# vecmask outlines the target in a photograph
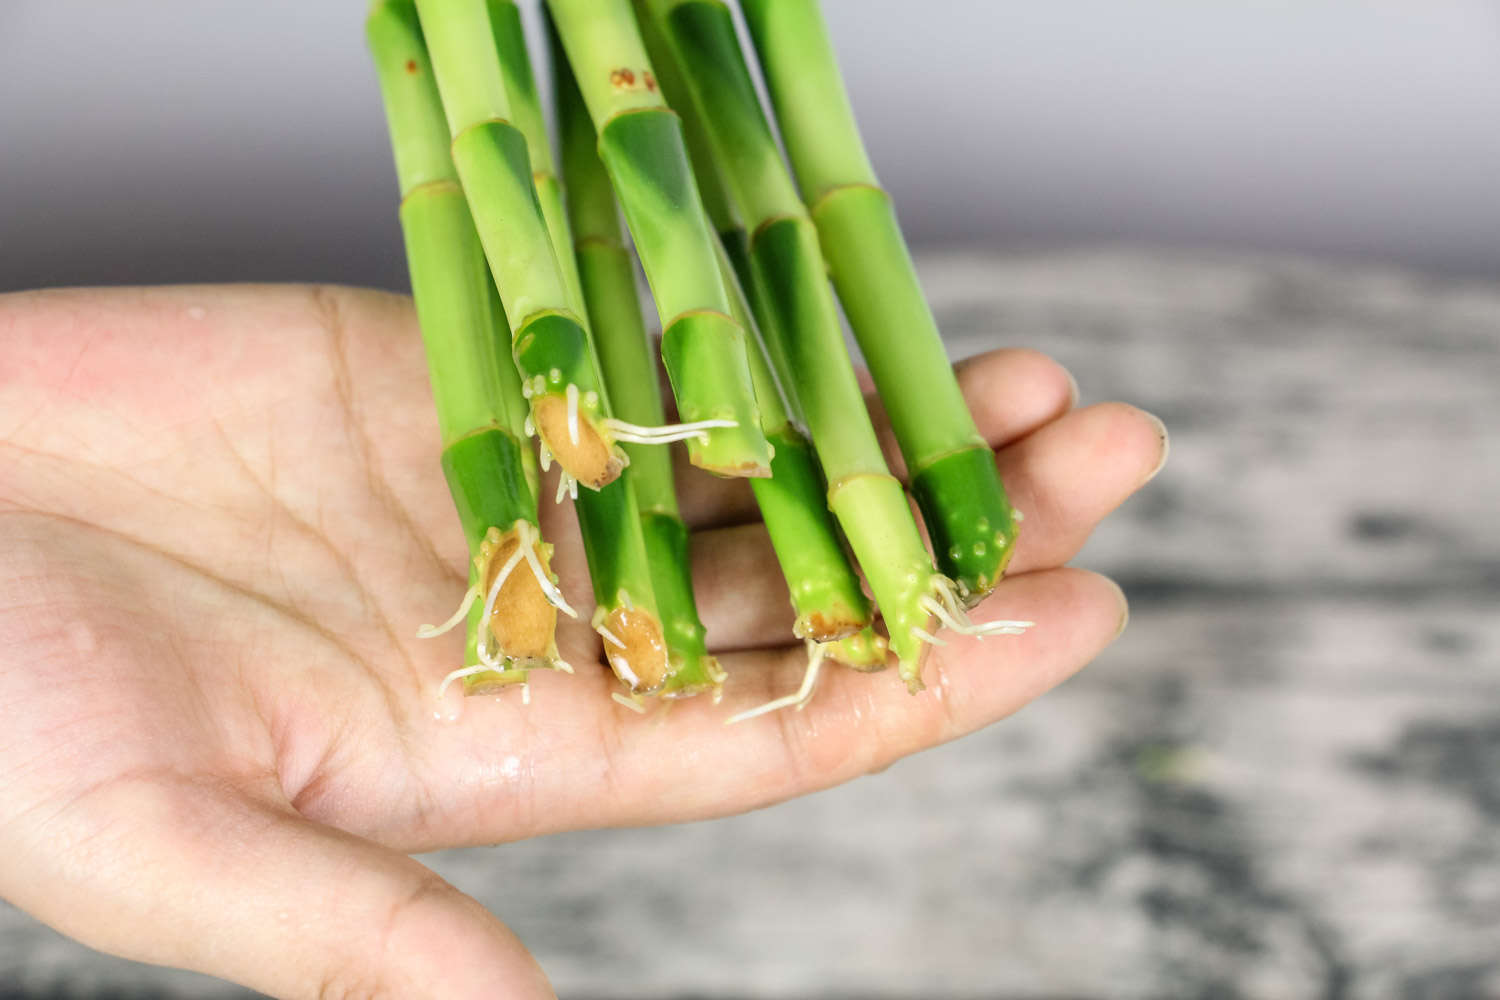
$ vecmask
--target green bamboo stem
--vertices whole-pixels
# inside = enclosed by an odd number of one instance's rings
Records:
[[[470,549],[470,587],[487,584],[496,569],[495,558],[532,544],[544,568],[552,550],[539,542],[535,496],[523,458],[522,409],[518,377],[496,333],[505,322],[451,158],[443,116],[414,6],[409,0],[386,0],[372,7],[366,26],[387,112],[402,199],[400,213],[412,283],[442,438],[442,465]],[[478,644],[486,629],[498,641],[497,657],[505,657],[506,668],[469,673],[464,679],[465,692],[476,693],[526,681],[528,666],[555,661],[555,610],[528,574],[507,579],[508,596],[521,596],[485,617],[483,600],[474,601],[467,616],[466,663],[478,665]]]
[[[795,613],[794,635],[822,642],[835,640],[868,625],[873,614],[826,504],[826,487],[807,439],[792,416],[799,411],[787,387],[774,375],[766,354],[767,346],[744,290],[749,282],[748,243],[742,221],[727,195],[704,128],[688,97],[674,58],[652,17],[640,17],[641,32],[665,98],[681,117],[686,146],[706,215],[719,236],[717,250],[733,317],[748,331],[747,353],[764,431],[774,450],[771,478],[750,481],[784,576]]]
[[[732,421],[687,444],[692,463],[720,475],[769,476],[770,450],[759,425],[746,355],[745,332],[728,316],[728,303],[676,117],[663,102],[627,0],[549,0],[549,6],[598,137],[598,153],[608,172],[649,281],[662,323],[662,354],[682,421]]]
[[[752,231],[749,253],[753,279],[770,315],[767,332],[778,343],[782,375],[793,384],[829,485],[828,502],[848,538],[882,614],[904,678],[914,690],[920,686],[920,663],[935,621],[928,608],[935,591],[948,582],[934,571],[900,485],[887,469],[846,350],[816,231],[782,162],[749,75],[728,9],[720,2],[646,0],[679,66],[732,200]]]
[[[593,624],[605,640],[606,660],[634,694],[658,691],[671,676],[672,666],[662,629],[645,532],[635,494],[633,469],[624,469],[617,478],[594,491],[583,491],[575,499],[596,605]],[[603,380],[573,248],[573,244],[518,9],[510,0],[486,0],[493,34],[515,122],[526,142],[536,197],[563,279],[567,307],[585,329],[590,365],[599,388],[599,416],[605,419],[615,416]],[[631,646],[627,652],[610,636]]]
[[[641,426],[659,426],[666,420],[636,289],[632,259],[624,244],[610,182],[596,151],[593,126],[561,49],[554,46],[553,61],[559,133],[570,230],[570,247],[574,247],[587,311],[614,414]],[[705,630],[698,613],[692,585],[688,530],[677,507],[670,450],[659,446],[624,443],[630,463],[624,475],[637,496],[641,528],[672,671],[662,693],[678,697],[717,689],[725,676],[716,659],[707,652]]]
[[[835,286],[889,416],[941,569],[956,582],[963,601],[972,606],[994,589],[1013,553],[1019,525],[1004,490],[990,447],[977,430],[953,373],[934,317],[921,288],[890,197],[879,185],[865,151],[817,0],[746,0],[744,8],[803,199],[808,203]]]
[[[451,153],[511,326],[513,356],[542,446],[578,481],[596,490],[616,478],[624,462],[604,422],[602,390],[593,365],[583,320],[570,306],[568,283],[554,250],[551,234],[539,202],[524,132],[511,121],[512,107],[486,0],[416,0],[451,138]]]

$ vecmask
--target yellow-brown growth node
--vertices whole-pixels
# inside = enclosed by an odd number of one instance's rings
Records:
[[[662,687],[671,673],[669,655],[660,624],[653,615],[639,608],[627,609],[622,607],[614,610],[603,619],[602,626],[610,634],[604,637],[604,650],[611,669],[636,694],[654,693]],[[619,644],[611,640],[610,635],[619,640]]]
[[[794,635],[801,639],[808,639],[820,643],[833,642],[855,634],[868,623],[851,609],[839,609],[839,613],[829,614],[821,610],[813,611],[798,617],[793,626]]]
[[[463,692],[466,697],[493,695],[504,693],[510,688],[527,682],[528,674],[526,670],[507,670],[503,671],[488,671],[472,675],[463,679]]]
[[[573,441],[570,432],[568,403],[562,395],[549,393],[532,399],[532,418],[541,441],[565,470],[583,485],[595,489],[600,489],[618,477],[624,465],[622,455],[602,434],[594,422],[581,412],[577,414],[577,445]]]
[[[493,652],[523,663],[530,661],[550,661],[556,657],[555,638],[557,609],[548,598],[527,563],[523,560],[513,567],[501,585],[489,621],[485,623],[494,639]],[[513,529],[493,542],[487,537],[481,546],[481,557],[487,559],[482,574],[483,596],[487,597],[501,568],[515,555],[522,540],[518,531]],[[550,546],[535,542],[535,551],[544,571],[549,572]],[[467,693],[476,693],[471,686],[466,686]],[[481,680],[488,675],[477,675]]]
[[[720,478],[770,478],[772,474],[769,464],[752,461],[722,465],[710,465],[701,463],[696,456],[690,453],[690,460],[693,465]]]
[[[825,654],[828,659],[860,672],[878,672],[891,664],[888,640],[883,636],[873,632],[866,634],[855,634],[828,645]]]

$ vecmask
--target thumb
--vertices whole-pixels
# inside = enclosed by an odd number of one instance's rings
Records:
[[[41,863],[17,865],[10,874],[26,873],[19,885],[6,877],[3,894],[63,932],[122,957],[205,972],[281,998],[406,997],[555,998],[541,969],[513,933],[473,899],[406,855],[302,818],[287,806],[267,805],[234,792],[128,780],[90,795],[85,817],[73,813],[66,822],[103,832],[49,831],[33,845],[51,849],[20,852]]]

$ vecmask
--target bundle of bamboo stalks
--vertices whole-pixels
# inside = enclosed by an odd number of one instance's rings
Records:
[[[690,464],[718,476],[749,477],[784,576],[810,663],[801,690],[736,718],[806,701],[824,661],[877,670],[893,655],[909,688],[919,691],[922,656],[943,628],[976,636],[1020,633],[1029,621],[970,622],[966,610],[995,588],[1013,551],[1019,521],[960,393],[892,208],[867,159],[816,0],[744,0],[744,11],[791,161],[787,169],[753,84],[730,11],[721,0],[547,0],[562,168],[558,178],[517,7],[511,0],[377,0],[366,23],[394,146],[408,263],[443,440],[442,465],[470,548],[470,586],[452,619],[420,631],[428,637],[465,625],[465,663],[447,676],[471,695],[525,687],[529,669],[567,669],[553,641],[558,612],[576,614],[558,586],[539,527],[540,471],[561,467],[555,501],[574,500],[597,606],[592,623],[626,703],[718,691],[724,680],[694,603],[688,532],[678,508],[669,443],[684,441]],[[842,336],[835,288],[891,421],[933,551],[929,556],[902,485],[887,468]],[[647,278],[662,330],[660,352],[680,422],[668,424],[636,285],[632,247]]]

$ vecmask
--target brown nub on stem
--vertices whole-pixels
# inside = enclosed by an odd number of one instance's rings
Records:
[[[574,444],[570,433],[567,400],[560,394],[549,393],[532,398],[532,414],[534,423],[542,442],[567,472],[588,488],[599,489],[616,479],[623,467],[622,455],[607,442],[593,421],[582,412],[577,413],[576,424],[578,443]]]
[[[606,657],[614,673],[631,688],[632,693],[643,694],[652,693],[661,688],[671,673],[669,655],[660,625],[653,615],[639,608],[627,609],[622,607],[610,612],[603,620],[601,628],[610,634],[602,636]]]
[[[494,638],[494,652],[522,662],[530,660],[550,661],[555,655],[555,633],[557,609],[547,597],[525,560],[514,565],[501,585],[487,626]],[[482,596],[487,598],[499,571],[513,557],[522,541],[519,532],[513,528],[490,551],[484,574]],[[537,557],[545,572],[549,569],[546,547],[534,542]]]
[[[885,669],[890,663],[888,639],[873,631],[868,634],[858,633],[828,645],[825,654],[826,658],[860,672],[877,672]]]
[[[850,609],[838,609],[838,613],[828,614],[821,610],[816,610],[798,617],[793,626],[794,635],[801,639],[810,639],[818,643],[832,642],[855,634],[868,623]]]
[[[509,670],[500,672],[487,672],[464,679],[464,697],[485,696],[506,693],[517,685],[526,683],[527,675],[525,670]]]
[[[736,463],[728,465],[713,465],[701,464],[697,457],[690,454],[690,461],[697,467],[719,478],[771,478],[772,472],[769,464],[751,461]]]

